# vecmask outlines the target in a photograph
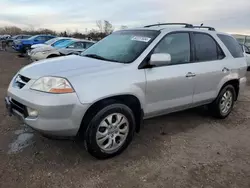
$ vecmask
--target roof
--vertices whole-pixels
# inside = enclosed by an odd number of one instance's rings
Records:
[[[159,24],[154,24],[141,27],[135,28],[133,30],[149,30],[162,31],[166,32],[179,31],[198,31],[208,33],[214,33],[214,32],[222,34],[227,34],[225,33],[219,32],[215,30],[215,28],[208,26],[203,26],[203,24],[200,26],[196,26],[191,24],[185,23],[157,23]],[[132,29],[124,29],[126,30],[130,30]]]

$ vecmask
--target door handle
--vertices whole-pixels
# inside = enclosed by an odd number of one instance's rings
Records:
[[[226,67],[225,66],[222,70],[222,72],[224,72],[225,73],[230,71],[231,70]]]
[[[196,76],[196,74],[191,72],[188,72],[186,75],[187,78],[194,77]]]

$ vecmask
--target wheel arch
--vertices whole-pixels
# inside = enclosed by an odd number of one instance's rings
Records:
[[[115,102],[119,102],[126,105],[132,110],[135,117],[136,125],[136,132],[139,132],[140,130],[141,125],[144,113],[143,110],[140,100],[135,96],[130,94],[125,94],[123,95],[117,95],[101,99],[93,103],[87,110],[82,119],[82,120],[78,134],[85,134],[86,131],[88,127],[87,127],[93,116],[101,109],[109,104],[111,104]]]
[[[238,99],[239,91],[240,84],[239,79],[231,79],[233,80],[229,80],[223,84],[217,94],[218,96],[218,94],[224,87],[228,85],[232,85],[234,88],[236,93],[236,97],[235,100],[237,100]]]

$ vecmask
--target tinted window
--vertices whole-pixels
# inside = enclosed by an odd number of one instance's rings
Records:
[[[26,35],[28,36],[24,35],[26,36],[22,36],[22,39],[27,39],[31,37],[32,36]]]
[[[171,64],[179,64],[186,63],[190,62],[190,43],[189,34],[187,33],[173,33],[175,34],[170,34],[164,37],[156,47],[153,53],[167,53],[171,55]]]
[[[84,49],[85,47],[84,43],[82,42],[76,42],[75,41],[74,46],[73,48],[80,49]]]
[[[93,45],[95,43],[91,43],[87,42],[86,41],[85,46],[86,49]]]
[[[46,41],[52,39],[56,37],[52,36],[45,36],[45,39]]]
[[[194,33],[195,54],[195,60],[198,61],[211,61],[221,59],[224,57],[224,54],[221,49],[217,44],[214,39],[210,36],[206,34],[200,33]]]
[[[230,36],[221,34],[218,34],[218,36],[224,44],[227,47],[231,54],[234,58],[243,57],[242,49],[241,48],[238,42],[237,41],[237,40]]]

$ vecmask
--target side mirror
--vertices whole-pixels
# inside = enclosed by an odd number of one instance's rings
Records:
[[[171,55],[167,53],[155,53],[157,54],[152,54],[150,60],[150,65],[159,66],[169,65],[171,62]]]

